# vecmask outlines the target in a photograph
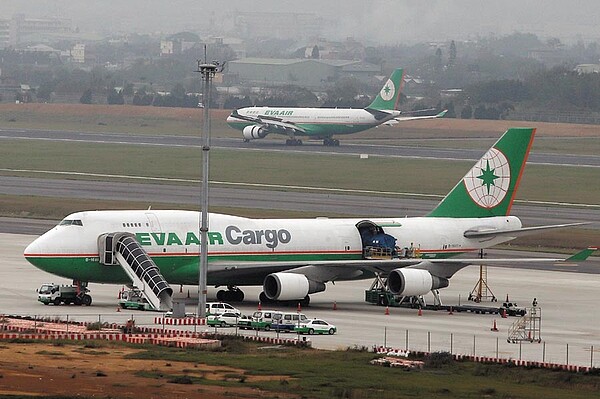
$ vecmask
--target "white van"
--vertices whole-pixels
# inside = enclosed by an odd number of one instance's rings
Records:
[[[251,327],[253,329],[270,331],[274,322],[274,315],[281,312],[273,310],[259,310],[261,311],[256,311],[252,314]]]
[[[273,315],[274,322],[273,320],[272,328],[284,331],[294,331],[294,327],[298,327],[302,324],[306,323],[309,320],[305,314],[297,312],[278,312]]]
[[[220,302],[207,302],[206,305],[206,311],[207,315],[219,315],[227,312],[236,314],[241,317],[241,311],[238,309],[226,303]]]

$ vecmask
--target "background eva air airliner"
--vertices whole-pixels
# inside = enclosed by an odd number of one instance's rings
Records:
[[[218,294],[220,300],[243,300],[243,293],[237,286],[262,285],[261,301],[301,301],[308,304],[309,294],[325,291],[327,282],[380,277],[386,278],[389,289],[396,295],[417,296],[448,286],[450,278],[460,269],[471,264],[492,264],[500,262],[558,261],[563,259],[460,259],[453,256],[502,243],[519,236],[545,229],[574,226],[570,224],[523,228],[519,219],[509,214],[536,129],[511,128],[476,163],[441,202],[426,217],[361,219],[254,219],[211,213],[209,217],[209,254],[208,285],[229,287]],[[199,251],[199,212],[160,210],[132,210],[128,211],[93,211],[73,213],[28,246],[23,254],[31,264],[47,272],[81,282],[135,285],[143,289],[156,308],[169,309],[172,290],[168,284],[196,285],[198,281]]]
[[[227,118],[227,123],[232,127],[241,131],[245,142],[255,139],[261,139],[272,133],[288,136],[286,145],[301,145],[302,141],[295,136],[302,136],[323,140],[323,144],[329,146],[339,146],[339,140],[333,139],[333,135],[342,135],[360,132],[384,124],[394,124],[400,121],[437,118],[445,115],[446,111],[432,116],[401,116],[401,111],[397,110],[403,83],[403,69],[396,69],[387,81],[373,102],[367,107],[363,109],[325,108],[273,107],[249,107],[236,110]]]

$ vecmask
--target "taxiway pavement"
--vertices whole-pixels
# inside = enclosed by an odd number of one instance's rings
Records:
[[[410,350],[433,351],[448,351],[470,355],[511,358],[560,363],[569,363],[578,365],[600,367],[600,316],[595,310],[600,284],[600,274],[494,267],[488,267],[488,284],[501,303],[508,296],[511,301],[527,307],[536,297],[542,313],[541,343],[510,344],[506,342],[509,327],[518,319],[514,317],[504,319],[498,316],[455,312],[451,315],[444,311],[425,311],[420,317],[415,309],[391,308],[389,316],[385,314],[385,308],[364,303],[364,290],[369,288],[371,282],[367,280],[329,284],[325,293],[312,295],[311,306],[301,310],[309,317],[321,317],[338,326],[339,333],[333,336],[310,336],[314,347],[328,349],[355,347],[368,347],[383,345],[404,350],[407,345]],[[45,282],[70,283],[33,267],[22,257],[23,250],[36,236],[13,234],[0,234],[0,249],[3,255],[0,264],[0,313],[48,317],[82,321],[122,322],[133,317],[138,325],[154,326],[153,319],[161,313],[134,311],[116,311],[120,286],[89,284],[94,301],[91,307],[61,306],[45,306],[36,301],[35,289]],[[479,267],[471,266],[462,270],[453,277],[449,287],[440,292],[445,305],[464,303],[479,277]],[[194,312],[197,302],[197,286],[174,287],[176,301],[186,302],[187,312]],[[251,314],[258,306],[257,298],[261,287],[243,287],[247,300],[238,306],[244,314]],[[499,332],[490,331],[495,319]],[[234,327],[220,331],[236,333]],[[211,289],[208,296],[214,299],[215,291]],[[206,328],[188,326],[184,329]],[[275,332],[261,333],[275,336]],[[600,259],[596,257],[592,261],[598,263]],[[335,302],[338,310],[332,310]],[[243,332],[250,335],[257,332]]]

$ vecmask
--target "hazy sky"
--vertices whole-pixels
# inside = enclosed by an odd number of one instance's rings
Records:
[[[579,38],[588,40],[600,38],[600,0],[579,0],[571,2],[562,0],[506,0],[499,2],[476,0],[349,0],[341,1],[305,0],[262,0],[258,1],[238,0],[209,2],[202,0],[0,0],[0,18],[10,18],[14,13],[21,12],[30,18],[54,16],[62,16],[72,19],[74,25],[84,31],[151,32],[171,33],[207,24],[208,14],[213,13],[217,26],[231,24],[231,16],[234,11],[280,12],[286,11],[315,13],[333,22],[325,33],[328,38],[337,39],[351,36],[357,39],[386,44],[409,42],[472,38],[478,35],[486,36],[490,34],[503,35],[517,31],[534,33],[544,38],[554,36],[568,43]]]

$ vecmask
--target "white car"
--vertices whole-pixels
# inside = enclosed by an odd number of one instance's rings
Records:
[[[224,327],[231,326],[236,326],[241,315],[231,312],[224,312],[226,313],[215,315],[211,315],[207,317],[207,324],[210,326]]]
[[[241,317],[241,311],[238,309],[226,303],[220,302],[207,302],[206,305],[206,313],[209,315],[217,315],[227,313],[234,313]]]
[[[321,319],[313,319],[303,323],[299,326],[294,328],[294,331],[300,334],[310,334],[308,335],[317,334],[327,334],[332,335],[337,332],[337,328],[333,325]]]

